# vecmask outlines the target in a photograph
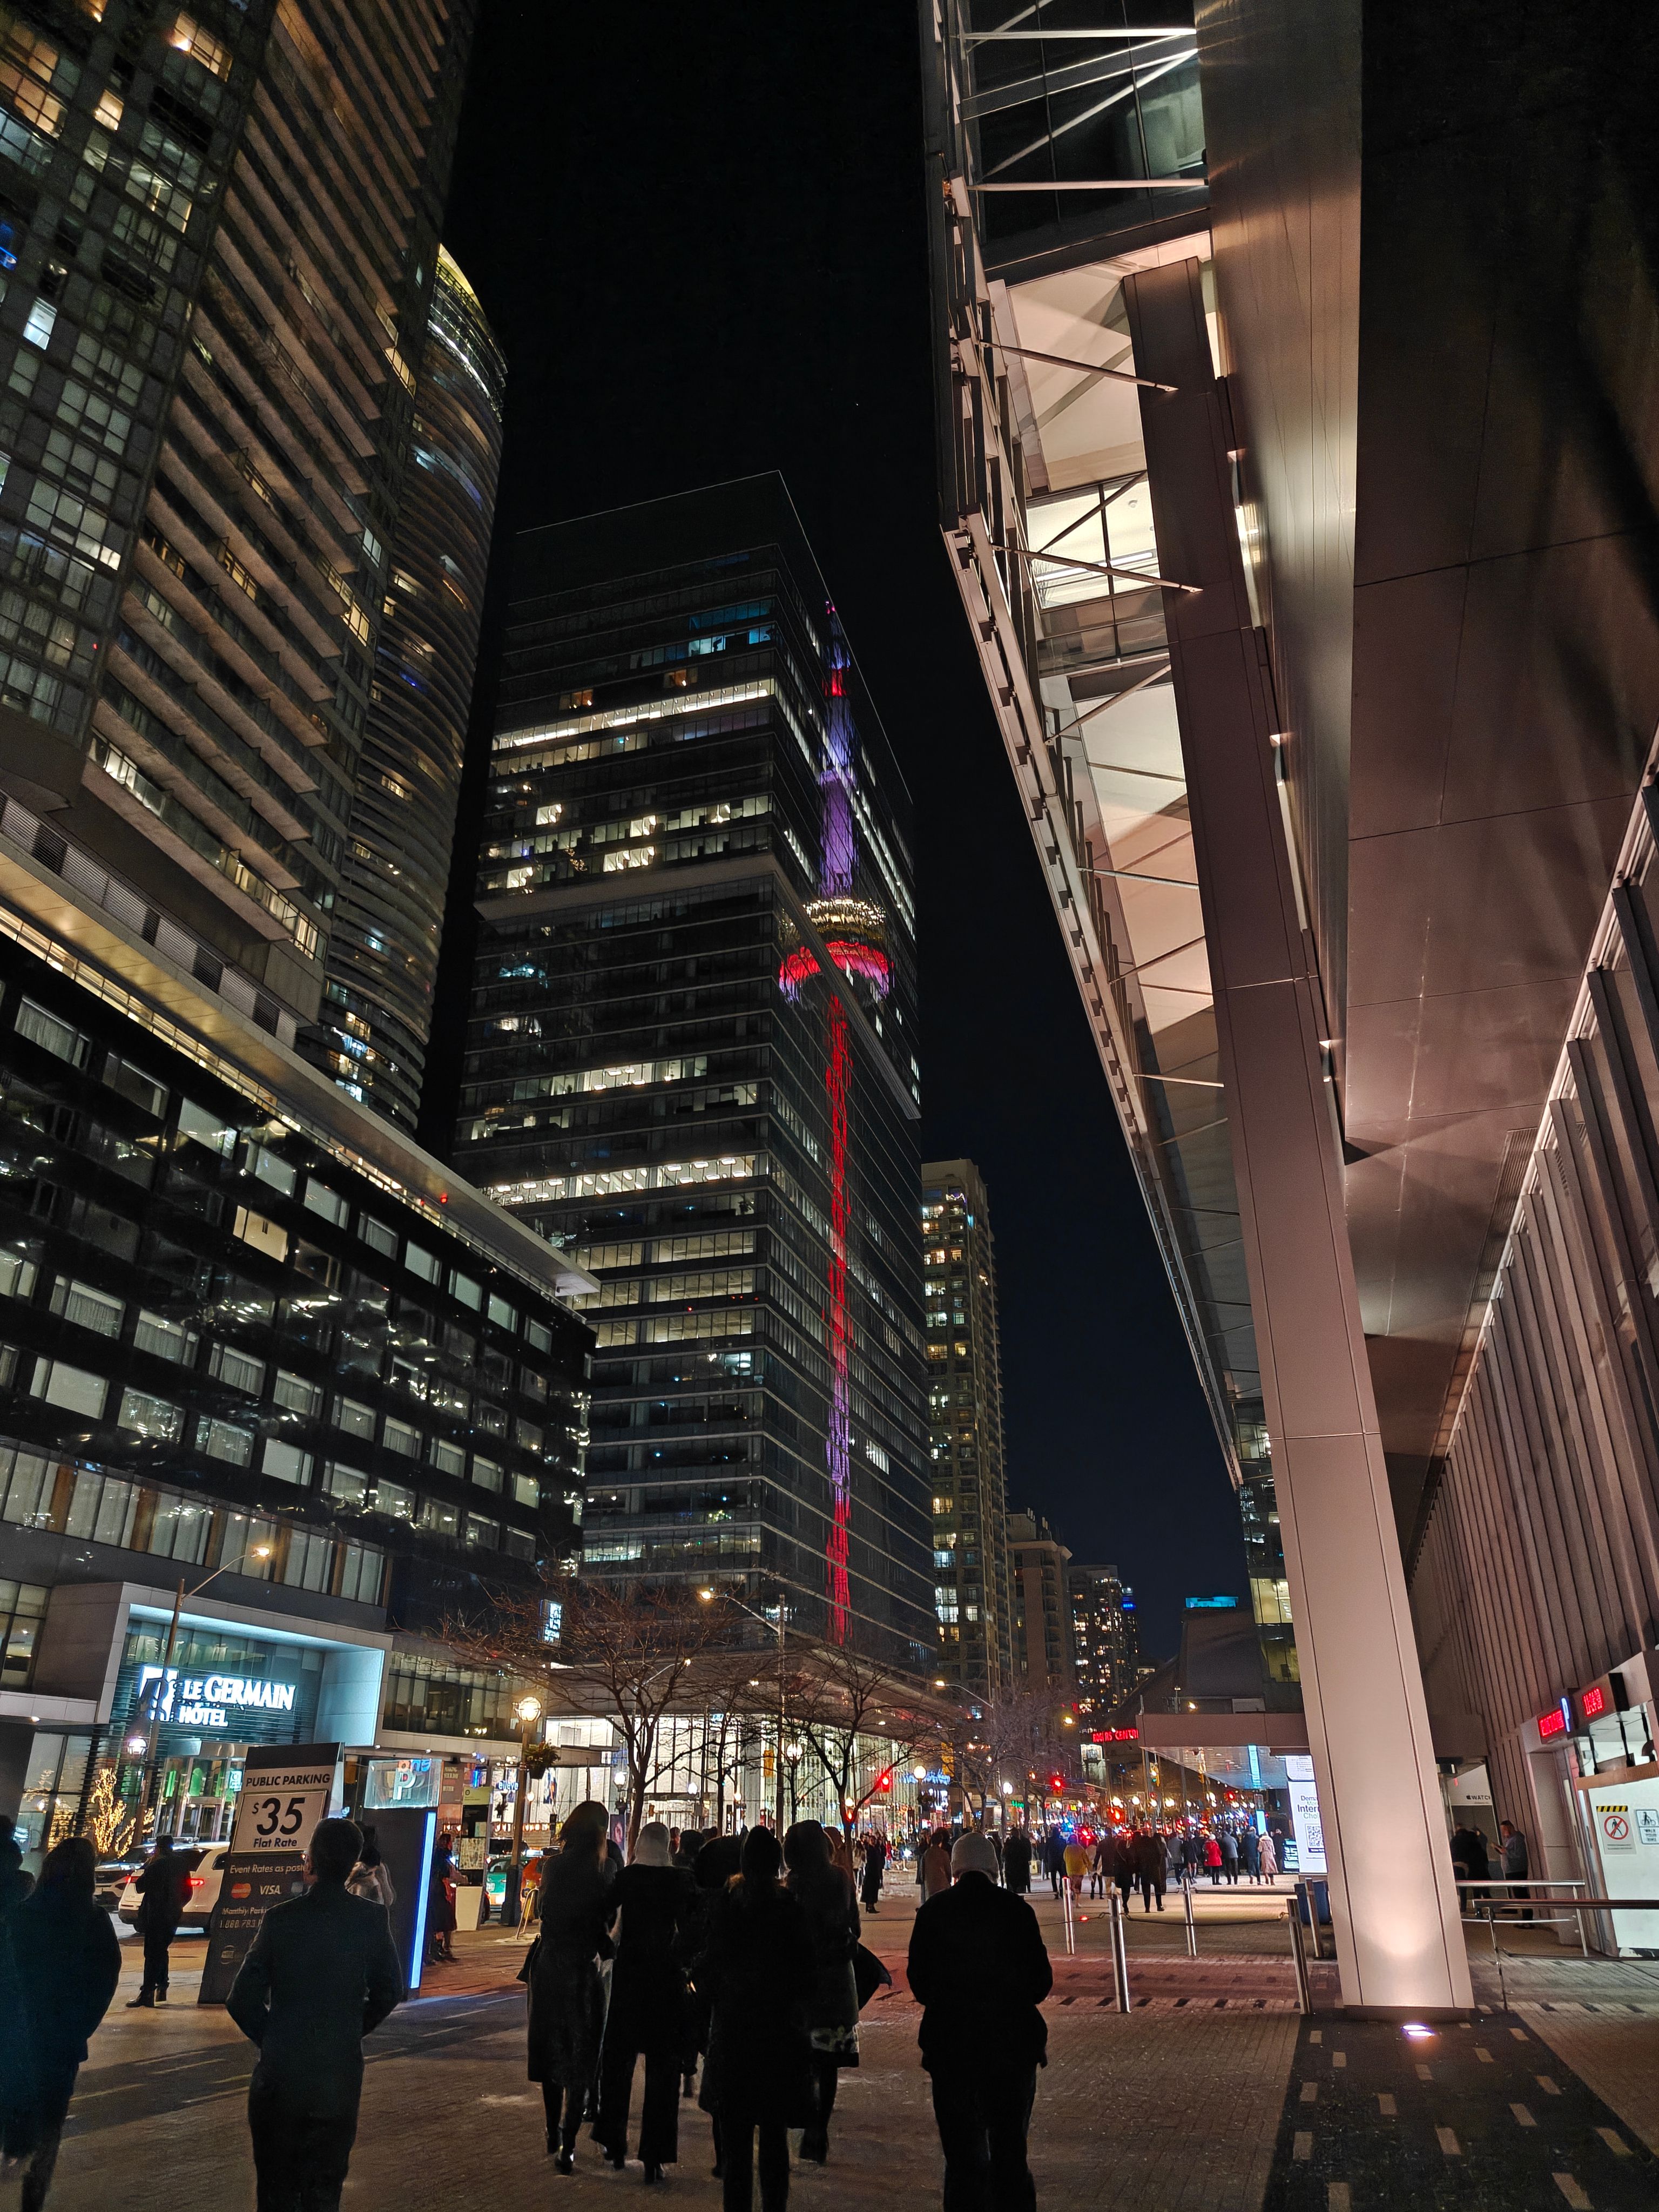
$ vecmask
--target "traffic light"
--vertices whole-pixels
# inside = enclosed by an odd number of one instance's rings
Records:
[[[890,1767],[878,1777],[875,1786],[878,1792],[886,1793],[890,1791],[893,1771]]]

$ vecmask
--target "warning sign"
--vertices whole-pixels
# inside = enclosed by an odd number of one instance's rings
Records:
[[[1601,1848],[1604,1852],[1632,1852],[1636,1849],[1629,1807],[1624,1805],[1604,1804],[1598,1809]]]

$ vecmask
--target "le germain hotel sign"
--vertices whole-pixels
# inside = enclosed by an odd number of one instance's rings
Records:
[[[136,1708],[144,1718],[187,1727],[226,1729],[233,1712],[253,1711],[276,1713],[294,1713],[298,1686],[295,1683],[222,1674],[197,1674],[150,1663],[140,1667],[135,1695]]]

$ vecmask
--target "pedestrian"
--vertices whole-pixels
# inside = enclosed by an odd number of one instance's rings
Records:
[[[147,1863],[135,1882],[140,1899],[134,1925],[143,1942],[143,1975],[139,1992],[125,2008],[151,2008],[167,2001],[169,1948],[180,1920],[193,1860],[175,1851],[171,1837],[157,1836]]]
[[[717,2170],[722,2178],[724,2212],[750,2212],[755,2168],[758,2165],[762,2212],[785,2212],[789,2188],[788,2128],[811,2126],[814,2116],[809,2040],[804,2022],[805,2006],[815,1982],[815,1963],[807,1917],[779,1880],[782,1854],[769,1829],[756,1827],[743,1838],[739,1875],[712,1900],[703,1949],[693,1967],[693,1978],[711,2005],[710,2036],[700,2101],[716,2122]]]
[[[1038,2007],[1052,1988],[1052,1971],[1034,1913],[1024,1899],[993,1886],[991,1854],[983,1838],[969,1832],[958,1839],[952,1854],[953,1886],[919,1910],[908,1951],[908,1986],[923,2007],[919,2038],[945,2163],[945,2202],[951,2212],[1033,2212],[1036,2196],[1025,2152],[1038,2067],[1046,2063],[1046,2027]]]
[[[1000,1884],[1002,1879],[1004,1847],[1000,1833],[994,1828],[989,1832],[988,1837],[997,1863],[997,1880]]]
[[[844,1831],[838,1826],[823,1830],[833,1863],[847,1877],[850,1887],[856,1890],[856,1881],[851,1847]]]
[[[33,1877],[21,1868],[21,1850],[8,1823],[0,1836],[0,1923],[3,1923],[9,1912],[30,1894],[34,1886]]]
[[[561,1847],[544,1877],[539,1935],[520,1975],[528,1986],[528,2078],[542,2086],[546,2127],[546,2147],[562,2175],[574,2172],[574,2154],[583,2112],[596,2081],[605,2019],[605,1996],[599,1961],[612,1949],[607,1930],[611,1887],[605,1807],[592,1799],[576,1806],[561,1830]]]
[[[433,1960],[453,1962],[453,1936],[457,1923],[453,1897],[453,1886],[457,1872],[451,1832],[443,1832],[437,1836],[429,1876],[427,1923]],[[520,1892],[520,1919],[522,1923],[522,1886]]]
[[[1489,1880],[1488,1849],[1483,1835],[1466,1825],[1453,1831],[1450,1841],[1450,1854],[1459,1886],[1461,1909],[1467,1913],[1472,1903],[1483,1902],[1486,1893],[1473,1899],[1468,1885]]]
[[[1137,1878],[1137,1866],[1134,1838],[1132,1832],[1126,1830],[1114,1837],[1111,1871],[1113,1881],[1120,1894],[1123,1911],[1127,1911]]]
[[[1059,1897],[1061,1878],[1064,1871],[1065,1838],[1060,1829],[1056,1826],[1049,1829],[1044,1838],[1042,1850],[1042,1867],[1050,1880],[1052,1892],[1055,1898]]]
[[[1018,1826],[1011,1832],[1004,1851],[1003,1866],[1005,1887],[1012,1894],[1023,1896],[1030,1890],[1032,1863],[1032,1848],[1030,1837],[1024,1826]]]
[[[1066,1844],[1064,1855],[1064,1869],[1065,1879],[1074,1897],[1080,1896],[1083,1881],[1088,1873],[1091,1854],[1079,1836],[1074,1832]]]
[[[639,2057],[646,2063],[638,2151],[647,2185],[662,2182],[664,2166],[678,2162],[678,2096],[683,2064],[685,1997],[682,1943],[690,1914],[691,1879],[672,1861],[669,1831],[659,1822],[641,1826],[629,1864],[608,1887],[606,1909],[615,1948],[600,2063],[599,2118],[593,2132],[614,2168],[624,2168],[633,2081]]]
[[[336,2212],[356,2130],[363,2069],[362,2040],[400,2002],[404,1990],[386,1910],[347,1891],[346,1883],[362,1852],[362,1834],[350,1820],[329,1818],[314,1828],[305,1862],[310,1888],[267,1911],[226,2000],[230,2018],[259,2049],[249,2089],[248,2111],[260,2212]]]
[[[1160,1913],[1164,1910],[1165,1856],[1164,1841],[1154,1828],[1146,1826],[1139,1832],[1134,1844],[1134,1868],[1136,1881],[1142,1898],[1144,1913],[1152,1911],[1155,1897],[1157,1909]]]
[[[873,1832],[866,1839],[862,1872],[861,1899],[865,1914],[876,1915],[887,1856],[886,1840],[878,1832]]]
[[[861,1930],[853,1887],[844,1869],[835,1863],[827,1835],[819,1823],[797,1822],[785,1835],[783,1847],[787,1889],[805,1914],[812,1944],[815,1973],[805,2014],[810,2048],[815,2116],[801,2138],[800,2156],[821,2165],[827,2162],[829,2125],[835,2104],[840,2069],[859,2066],[859,2004],[852,1964]]]
[[[1262,1881],[1270,1885],[1276,1882],[1279,1871],[1279,1864],[1275,1838],[1272,1830],[1265,1830],[1261,1834],[1258,1842],[1258,1863]]]
[[[1203,1838],[1204,1864],[1210,1875],[1212,1887],[1218,1887],[1224,1863],[1221,1847],[1218,1838],[1212,1832],[1206,1832]]]
[[[947,1831],[939,1828],[933,1832],[921,1857],[920,1883],[925,1900],[948,1887],[951,1881],[951,1839]]]
[[[1256,1829],[1252,1823],[1243,1827],[1240,1838],[1240,1847],[1244,1870],[1248,1873],[1253,1882],[1259,1883],[1261,1879],[1260,1841]]]
[[[108,1916],[94,1901],[95,1850],[88,1838],[71,1837],[55,1844],[46,1856],[38,1884],[19,1897],[21,1869],[9,1852],[0,1863],[0,1880],[15,1899],[1,1924],[0,2009],[0,2057],[7,2061],[0,2086],[0,2154],[8,2161],[24,2160],[21,2212],[39,2212],[45,2203],[79,2068],[88,2057],[88,2039],[105,2016],[119,1982],[120,1949]]]
[[[1091,1859],[1090,1877],[1090,1896],[1092,1900],[1102,1896],[1110,1876],[1113,1842],[1109,1831],[1103,1831],[1096,1839]]]
[[[1235,1887],[1238,1881],[1239,1866],[1239,1854],[1237,1837],[1230,1828],[1223,1826],[1218,1838],[1221,1855],[1223,1873],[1228,1883]]]
[[[1528,1899],[1531,1893],[1524,1882],[1528,1872],[1528,1848],[1524,1835],[1510,1821],[1504,1820],[1499,1826],[1499,1856],[1502,1873],[1506,1879],[1522,1885],[1510,1888],[1510,1894],[1512,1899]],[[1521,1917],[1530,1921],[1534,1916],[1528,1903]]]
[[[1182,1838],[1182,1857],[1183,1876],[1194,1881],[1204,1863],[1204,1850],[1203,1840],[1195,1828],[1188,1827]]]
[[[395,1886],[378,1846],[375,1829],[372,1826],[363,1826],[361,1854],[346,1886],[351,1893],[390,1910],[396,1899]]]
[[[694,1882],[687,1930],[683,1942],[683,1954],[689,1962],[695,1962],[703,1948],[708,1917],[714,1899],[739,1869],[741,1841],[736,1835],[721,1836],[712,1831],[695,1861]],[[693,1982],[687,1993],[685,2051],[684,2056],[683,2096],[694,2094],[699,2062],[707,2053],[710,2025],[710,2008],[705,1994]]]

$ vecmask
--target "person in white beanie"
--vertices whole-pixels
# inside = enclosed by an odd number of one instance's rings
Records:
[[[1038,2067],[1046,2063],[1046,2027],[1038,2007],[1052,1988],[1052,1970],[1034,1913],[1023,1898],[998,1886],[996,1857],[988,1837],[970,1830],[958,1838],[951,1854],[951,1886],[926,1901],[916,1914],[908,1954],[908,1986],[923,2008],[919,2039],[945,2161],[945,2202],[948,2208],[986,2207],[992,2212],[1032,2212],[1036,2196],[1027,2159],[1027,2139]]]

